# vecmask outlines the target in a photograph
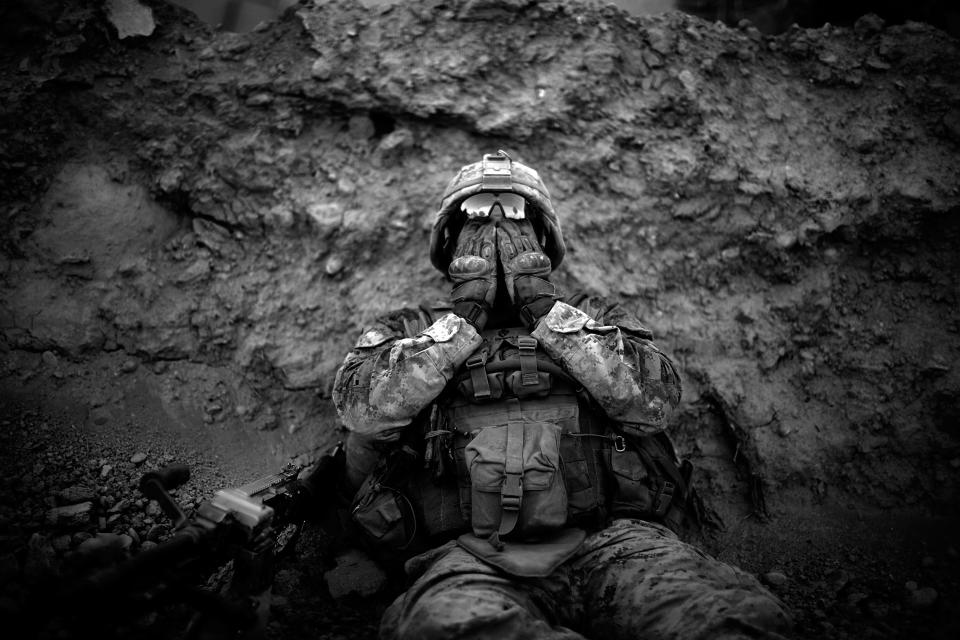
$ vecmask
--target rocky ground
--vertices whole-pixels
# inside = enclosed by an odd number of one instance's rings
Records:
[[[804,637],[953,637],[957,630],[957,494],[960,454],[958,234],[960,109],[956,40],[923,23],[890,24],[866,15],[853,26],[794,29],[773,38],[745,23],[737,30],[679,14],[640,18],[590,3],[495,0],[368,6],[359,2],[307,2],[250,34],[217,33],[162,3],[76,1],[26,6],[19,21],[4,21],[9,47],[0,53],[0,199],[3,215],[0,285],[0,381],[3,449],[2,564],[5,610],[55,579],[65,559],[98,533],[116,534],[135,551],[167,535],[156,506],[135,494],[138,475],[171,459],[192,463],[195,478],[177,494],[187,504],[325,449],[339,436],[329,397],[333,373],[360,328],[383,310],[446,295],[447,284],[427,263],[425,247],[437,198],[454,169],[500,147],[540,170],[557,203],[570,253],[554,277],[562,286],[614,296],[643,317],[683,372],[686,398],[672,425],[679,446],[697,465],[701,490],[727,523],[726,532],[704,543],[716,554],[758,573],[796,609]],[[283,637],[370,636],[391,586],[358,601],[330,599],[328,574],[336,562],[317,545],[281,574],[274,632]]]
[[[0,607],[8,615],[22,611],[24,603],[40,601],[45,614],[29,621],[37,627],[17,637],[58,638],[89,637],[91,628],[102,638],[179,638],[189,621],[189,608],[167,604],[148,615],[129,616],[121,599],[85,609],[94,619],[57,616],[60,604],[50,595],[83,567],[82,561],[104,544],[117,544],[125,550],[115,560],[147,550],[170,535],[170,524],[155,501],[145,499],[136,489],[142,473],[173,463],[188,463],[192,472],[191,480],[173,495],[189,511],[218,488],[240,485],[258,476],[256,466],[272,472],[255,448],[227,455],[229,434],[188,437],[151,422],[148,410],[94,429],[76,420],[76,407],[39,406],[22,397],[3,402],[0,447],[2,502],[0,506],[2,589]],[[960,623],[954,603],[960,593],[960,557],[956,522],[898,511],[852,510],[834,503],[825,508],[781,512],[764,522],[748,517],[727,520],[725,531],[702,542],[710,552],[755,573],[792,608],[798,623],[797,639],[909,638],[945,640],[956,637]],[[286,639],[375,638],[380,613],[403,588],[403,580],[377,570],[367,558],[330,539],[322,530],[309,526],[291,556],[281,561],[274,588],[267,638]],[[111,566],[111,561],[101,560],[97,567]]]

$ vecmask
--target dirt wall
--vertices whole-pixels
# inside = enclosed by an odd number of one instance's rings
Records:
[[[439,194],[456,168],[500,147],[538,169],[551,191],[570,251],[555,279],[569,290],[584,288],[619,299],[643,318],[684,372],[684,402],[672,425],[681,447],[697,463],[705,492],[725,513],[780,511],[828,500],[871,506],[954,512],[960,463],[958,380],[958,233],[960,114],[956,40],[920,22],[891,27],[868,15],[851,28],[793,29],[778,37],[706,22],[678,13],[636,19],[608,5],[520,0],[422,1],[369,8],[358,2],[307,2],[251,34],[216,33],[171,7],[153,2],[154,32],[122,38],[94,3],[70,4],[40,47],[23,45],[2,55],[1,196],[5,213],[0,288],[4,388],[10,393],[61,393],[74,398],[90,422],[105,405],[90,397],[112,381],[85,373],[107,358],[129,367],[168,406],[193,406],[186,422],[272,438],[278,455],[333,439],[328,398],[334,371],[362,326],[384,310],[446,295],[447,283],[429,264],[425,248]]]

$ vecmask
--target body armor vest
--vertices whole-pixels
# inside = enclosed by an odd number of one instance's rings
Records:
[[[587,394],[542,349],[524,328],[485,330],[483,344],[468,361],[433,409],[425,436],[424,458],[431,482],[419,483],[426,528],[433,535],[454,529],[471,530],[479,537],[531,537],[572,524],[599,525],[605,517],[605,483],[601,469],[603,448],[609,449],[613,440],[602,425],[594,424]]]
[[[590,530],[604,527],[609,516],[632,517],[661,522],[677,530],[684,512],[691,469],[688,461],[679,466],[668,436],[633,436],[622,434],[577,382],[568,376],[543,350],[525,328],[484,330],[482,346],[469,358],[442,395],[416,418],[402,447],[384,458],[380,467],[361,488],[354,503],[353,518],[377,545],[397,550],[410,548],[416,538],[429,544],[470,531],[495,543],[501,538],[525,540],[571,525]]]

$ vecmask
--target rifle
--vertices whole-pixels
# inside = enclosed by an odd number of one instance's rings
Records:
[[[112,616],[118,610],[128,613],[148,612],[168,603],[183,603],[194,612],[183,635],[188,640],[202,640],[226,638],[253,640],[263,637],[269,612],[270,596],[277,559],[292,549],[306,521],[318,520],[337,504],[338,487],[342,481],[345,455],[340,442],[309,469],[291,463],[278,472],[239,487],[219,490],[188,517],[169,492],[191,477],[187,465],[173,465],[142,475],[138,489],[147,497],[156,501],[174,524],[174,534],[157,546],[143,551],[121,563],[71,581],[53,596],[53,608],[48,597],[25,609],[23,629],[35,628],[38,620],[48,620],[52,611],[73,616],[66,626],[81,637],[90,637],[85,625],[95,624],[105,605],[109,605]],[[208,575],[232,561],[232,578],[220,592],[199,586]]]

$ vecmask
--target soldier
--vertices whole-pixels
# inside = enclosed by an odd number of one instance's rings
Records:
[[[557,215],[539,173],[499,151],[461,169],[443,195],[431,240],[430,259],[453,283],[449,304],[402,310],[384,317],[364,331],[336,374],[334,401],[347,430],[346,461],[353,520],[378,550],[405,560],[412,585],[386,611],[380,629],[381,638],[685,638],[777,638],[791,626],[783,605],[751,575],[707,555],[677,537],[693,502],[689,462],[680,463],[664,430],[668,411],[680,402],[681,382],[673,363],[652,343],[652,333],[618,306],[585,294],[564,298],[548,277],[564,258],[565,247]]]

